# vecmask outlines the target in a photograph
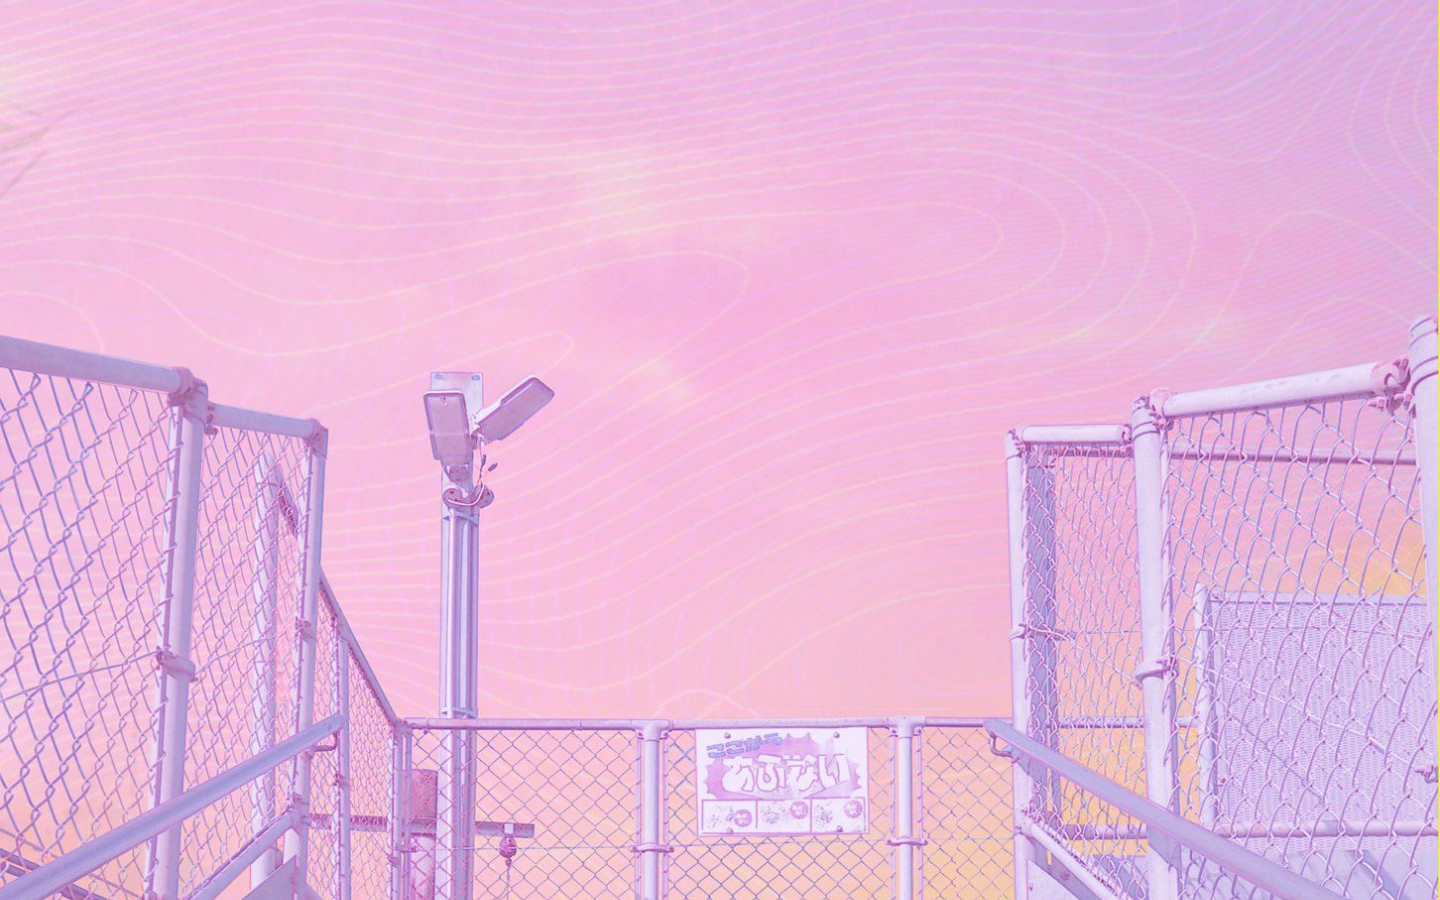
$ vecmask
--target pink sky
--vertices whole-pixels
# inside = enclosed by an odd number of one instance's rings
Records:
[[[373,2],[0,4],[0,142],[34,136],[1,158],[0,239],[0,332],[194,368],[219,401],[320,418],[332,429],[325,568],[402,714],[434,711],[438,603],[436,483],[419,398],[431,369],[483,369],[493,393],[534,372],[558,389],[553,406],[494,453],[496,502],[482,524],[483,695],[486,715],[798,715],[1005,712],[1007,686],[1002,431],[1018,422],[1118,420],[1143,390],[1202,386],[1398,356],[1409,320],[1435,309],[1436,9],[1428,2],[1246,4],[785,2],[552,4]]]

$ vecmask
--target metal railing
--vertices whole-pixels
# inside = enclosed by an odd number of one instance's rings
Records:
[[[342,717],[335,714],[247,760],[161,804],[100,837],[62,855],[53,862],[0,887],[0,900],[18,900],[55,893],[148,841],[152,841],[242,790],[251,782],[275,771],[281,765],[317,748],[322,741],[340,732],[344,723]],[[283,813],[264,828],[221,869],[206,888],[191,895],[196,898],[213,897],[265,850],[265,845],[298,826],[299,810],[291,810]]]
[[[1432,897],[1436,889],[1436,495],[1435,320],[1425,318],[1412,328],[1410,348],[1397,359],[1228,388],[1179,393],[1156,391],[1136,402],[1128,424],[1025,428],[1008,435],[1014,727],[1037,744],[1246,850],[1254,851],[1334,893],[1375,899]],[[1248,896],[1251,891],[1212,876],[1218,863],[1197,867],[1145,844],[1133,823],[1116,823],[1052,767],[1015,772],[1016,868],[1058,858],[1095,890],[1149,898]]]
[[[319,570],[326,435],[318,423],[212,404],[205,384],[186,371],[0,337],[0,801],[0,883],[10,895],[26,896],[60,870],[58,860],[97,859],[93,869],[66,881],[62,896],[208,900],[224,887],[237,857],[255,851],[250,882],[258,885],[286,860],[328,896],[349,898],[351,880],[387,883],[391,846],[357,842],[355,858],[340,815],[333,830],[314,827],[335,810],[357,805],[386,816],[395,717]],[[342,721],[336,753],[300,752],[143,839],[144,846],[103,859],[74,853],[123,838],[189,793],[187,785],[224,785],[310,728],[317,717]],[[349,778],[355,761],[366,770]]]
[[[1187,853],[1212,864],[1229,878],[1225,885],[1233,890],[1227,896],[1240,896],[1251,891],[1234,891],[1238,883],[1264,891],[1283,900],[1345,900],[1340,895],[1321,887],[1282,866],[1240,846],[1213,831],[1189,821],[1035,741],[1002,720],[986,720],[986,730],[1007,745],[999,754],[1019,759],[1019,765],[1044,778],[1065,781],[1069,793],[1086,795],[1113,810],[1111,821],[1102,826],[1117,834],[1123,831],[1114,824],[1114,815],[1126,817],[1138,825],[1125,840],[1144,840],[1153,852],[1177,868],[1186,868],[1182,860]],[[1075,855],[1065,842],[1074,839],[1075,829],[1066,827],[1053,815],[1023,819],[1025,833],[1045,843],[1052,852],[1073,860]],[[1099,896],[1117,897],[1112,883],[1095,878],[1087,866],[1076,867],[1088,887]],[[1099,832],[1099,822],[1091,823],[1091,834]]]

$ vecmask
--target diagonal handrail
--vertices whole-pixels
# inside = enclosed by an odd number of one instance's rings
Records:
[[[0,888],[0,900],[37,900],[47,897],[114,859],[166,831],[339,731],[344,725],[344,716],[335,714],[222,773],[69,852]]]
[[[1152,845],[1156,843],[1156,835],[1163,836],[1284,900],[1341,900],[1345,898],[1197,824],[1187,820],[1025,735],[1000,719],[987,719],[984,726],[990,734],[1009,745],[1002,755],[1020,754],[1144,823]]]

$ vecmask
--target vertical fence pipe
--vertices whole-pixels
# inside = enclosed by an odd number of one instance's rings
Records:
[[[1136,675],[1142,690],[1144,725],[1144,751],[1148,799],[1167,809],[1175,811],[1177,788],[1171,745],[1175,718],[1174,699],[1173,620],[1169,584],[1165,490],[1165,444],[1158,415],[1145,397],[1133,406],[1131,421],[1134,462],[1138,571],[1142,658]],[[1158,852],[1153,845],[1147,851],[1148,900],[1174,900],[1178,895],[1178,872],[1173,860]]]
[[[1022,566],[1024,610],[1022,628],[1028,653],[1028,722],[1031,736],[1048,746],[1061,749],[1058,708],[1060,686],[1057,653],[1058,616],[1057,579],[1058,557],[1056,526],[1058,514],[1054,460],[1042,457],[1038,459],[1022,455],[1023,553],[1019,558]],[[1061,809],[1060,781],[1041,771],[1031,770],[1036,814],[1051,814]]]
[[[1195,724],[1197,731],[1197,763],[1200,794],[1200,823],[1208,828],[1214,828],[1219,816],[1218,734],[1215,704],[1215,687],[1218,675],[1211,636],[1210,611],[1210,591],[1202,587],[1196,591],[1191,612],[1194,635]]]
[[[893,835],[890,842],[894,848],[895,888],[896,900],[915,900],[915,851],[917,843],[914,831],[914,741],[917,729],[914,719],[903,717],[896,721],[892,731],[894,739],[893,754],[893,792],[894,796]]]
[[[323,529],[323,505],[328,433],[316,422],[309,444],[307,475],[308,492],[305,510],[305,540],[303,554],[302,596],[297,658],[296,733],[313,723],[319,595],[321,579],[321,548]],[[286,836],[285,859],[295,859],[295,896],[302,896],[301,886],[308,875],[309,830],[312,752],[308,751],[297,756],[294,764],[292,804],[299,814],[297,827]]]
[[[171,505],[167,537],[166,595],[162,644],[158,654],[161,669],[157,713],[158,728],[154,747],[155,779],[152,800],[155,807],[180,795],[184,790],[184,769],[190,684],[195,672],[191,651],[195,577],[204,438],[208,415],[208,398],[205,383],[193,380],[186,371],[181,389],[171,396],[175,414],[170,433],[172,460],[167,491]],[[178,824],[156,837],[151,846],[147,877],[149,894],[157,900],[177,900],[180,893],[180,865],[182,826]]]
[[[351,727],[354,721],[351,717],[349,671],[350,654],[348,638],[337,624],[335,646],[335,710],[344,717],[344,726],[337,734],[335,785],[336,848],[337,852],[335,875],[337,882],[333,896],[338,900],[351,900],[352,845],[351,794]]]
[[[641,871],[641,889],[640,900],[660,900],[660,856],[664,849],[661,845],[661,805],[663,774],[661,763],[661,747],[666,723],[654,721],[645,723],[640,732],[640,785],[639,848]]]
[[[252,592],[254,611],[252,634],[255,650],[252,672],[252,724],[251,755],[257,755],[273,745],[276,735],[276,696],[277,582],[279,547],[279,511],[281,488],[273,454],[266,452],[258,458],[254,474],[257,488],[252,516],[255,531],[252,546],[254,573]],[[276,772],[271,769],[252,785],[252,833],[260,833],[277,813]],[[265,850],[250,867],[250,882],[252,889],[259,886],[279,864],[279,852],[273,847]]]
[[[1430,607],[1434,616],[1440,592],[1440,578],[1437,574],[1437,564],[1440,560],[1440,524],[1437,520],[1437,506],[1440,502],[1440,493],[1437,489],[1437,427],[1437,319],[1427,317],[1415,322],[1411,329],[1409,353],[1410,373],[1409,389],[1413,404],[1413,427],[1422,504],[1422,522],[1425,551],[1425,574]]]
[[[409,838],[408,828],[409,816],[408,796],[410,760],[410,729],[402,723],[396,723],[393,727],[391,744],[389,824],[390,856],[389,900],[408,900],[407,886],[408,882]]]
[[[1026,612],[1025,593],[1025,546],[1024,449],[1014,431],[1005,435],[1005,454],[1008,508],[1008,540],[1010,589],[1012,712],[1014,725],[1020,733],[1030,734],[1030,698],[1029,646],[1025,631]],[[1024,832],[1021,825],[1034,797],[1034,784],[1026,766],[1013,766],[1014,846],[1014,866],[1015,900],[1028,900],[1030,865],[1043,853]]]

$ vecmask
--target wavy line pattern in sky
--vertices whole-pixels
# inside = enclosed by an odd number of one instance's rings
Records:
[[[6,333],[195,368],[225,402],[320,417],[333,429],[325,566],[402,712],[434,710],[437,575],[435,479],[418,398],[430,369],[483,369],[493,389],[540,372],[560,397],[523,435],[497,448],[496,502],[483,524],[483,696],[490,715],[795,715],[1005,711],[1007,622],[1001,432],[1019,421],[1119,420],[1134,395],[1155,386],[1189,388],[1396,355],[1408,320],[1435,307],[1435,5],[1395,0],[1334,4],[785,2],[484,4],[335,1],[306,3],[3,3],[0,15],[0,309]]]

